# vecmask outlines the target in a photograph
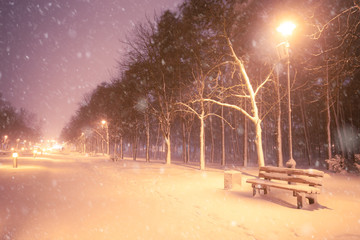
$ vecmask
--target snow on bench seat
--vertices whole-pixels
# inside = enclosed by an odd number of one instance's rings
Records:
[[[256,190],[260,195],[261,189],[266,195],[270,190],[270,188],[276,188],[293,191],[293,195],[297,197],[297,206],[299,209],[303,207],[304,201],[305,198],[309,199],[309,203],[313,204],[317,202],[317,194],[320,194],[321,191],[322,181],[324,174],[322,171],[311,169],[295,169],[291,168],[271,167],[266,166],[264,167],[260,167],[259,172],[259,178],[253,179],[247,179],[246,183],[251,183],[253,190],[253,196],[257,195],[256,194]]]
[[[308,186],[304,185],[295,185],[285,184],[280,182],[276,182],[267,180],[259,179],[249,179],[245,182],[255,184],[257,184],[260,186],[255,186],[255,188],[259,188],[263,186],[273,187],[281,189],[294,191],[298,192],[309,193],[307,194],[315,193],[313,194],[318,194],[322,191],[319,188],[315,187]]]

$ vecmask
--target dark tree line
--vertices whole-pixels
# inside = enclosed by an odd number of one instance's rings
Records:
[[[283,165],[283,159],[289,159],[288,123],[287,67],[286,62],[278,57],[276,46],[284,40],[276,31],[276,27],[285,16],[294,19],[298,26],[293,35],[288,40],[290,44],[289,53],[291,83],[292,129],[294,157],[299,164],[322,165],[335,154],[341,154],[350,164],[355,153],[360,153],[359,129],[360,125],[359,37],[360,11],[358,1],[286,1],[187,0],[174,11],[166,11],[152,20],[139,24],[125,41],[129,52],[119,60],[120,73],[117,78],[98,86],[84,101],[62,132],[63,139],[77,144],[84,151],[99,151],[100,144],[107,143],[104,131],[109,130],[111,151],[122,157],[124,153],[131,154],[135,161],[139,154],[147,160],[161,158],[170,164],[172,159],[180,159],[184,162],[198,161],[202,170],[207,162],[218,162],[222,164],[270,164]],[[107,129],[100,125],[101,119],[107,119]]]
[[[0,126],[1,142],[2,144],[1,149],[6,150],[10,149],[12,147],[19,146],[19,141],[24,142],[22,141],[26,140],[30,142],[35,142],[40,140],[41,134],[41,123],[37,119],[35,115],[29,112],[24,109],[17,109],[13,107],[10,103],[3,99],[0,92]]]

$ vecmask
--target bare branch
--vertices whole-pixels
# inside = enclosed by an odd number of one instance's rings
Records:
[[[270,73],[269,73],[267,77],[257,88],[254,95],[255,95],[256,98],[256,96],[259,91],[267,82],[271,80],[270,77],[272,74],[275,67],[274,65],[273,68],[272,68]]]
[[[231,104],[221,102],[211,99],[203,99],[203,101],[211,102],[221,106],[224,106],[232,108],[237,110],[241,112],[242,113],[252,121],[254,122],[256,121],[254,117],[253,117],[243,109],[238,106]]]

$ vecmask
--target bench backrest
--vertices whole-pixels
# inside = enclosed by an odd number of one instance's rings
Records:
[[[279,167],[263,166],[265,167],[260,167],[259,172],[259,177],[262,178],[267,179],[271,179],[285,181],[293,183],[298,183],[307,184],[311,186],[322,186],[322,179],[324,175],[325,174],[321,171],[312,169],[301,169],[285,168]]]

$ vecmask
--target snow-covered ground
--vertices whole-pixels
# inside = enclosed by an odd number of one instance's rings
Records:
[[[256,176],[257,168],[240,169],[243,173],[242,186],[238,186],[231,190],[224,190],[223,171],[219,168],[208,168],[204,171],[197,170],[196,166],[177,164],[167,165],[160,163],[135,162],[128,160],[113,162],[103,157],[84,157],[80,155],[45,155],[35,159],[31,157],[20,157],[18,169],[12,169],[12,158],[0,156],[0,239],[12,239],[16,240],[33,239],[208,239],[360,239],[360,177],[353,175],[337,175],[326,172],[323,189],[318,198],[319,204],[300,210],[296,208],[296,198],[292,196],[291,192],[274,189],[267,196],[253,197],[250,184],[245,184],[246,178]]]

